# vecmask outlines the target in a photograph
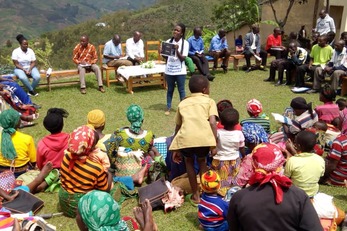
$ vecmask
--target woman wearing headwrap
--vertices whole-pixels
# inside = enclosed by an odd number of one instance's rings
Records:
[[[55,169],[60,169],[61,163],[64,156],[64,152],[67,148],[68,143],[69,135],[68,133],[62,132],[64,125],[64,118],[67,118],[69,114],[65,109],[59,108],[50,108],[47,112],[47,114],[43,121],[43,124],[47,131],[48,131],[52,134],[46,136],[38,142],[37,151],[37,165],[40,170],[46,163],[50,161]]]
[[[246,106],[247,111],[250,117],[241,121],[241,125],[242,127],[244,123],[250,123],[248,122],[255,123],[261,125],[268,134],[270,133],[270,124],[269,120],[260,116],[263,110],[262,105],[257,99],[252,99],[250,100],[249,100]]]
[[[245,145],[247,149],[247,153],[251,153],[254,148],[259,144],[261,143],[265,143],[269,142],[267,133],[265,131],[262,126],[259,125],[254,123],[245,123],[242,128],[242,131],[245,138]],[[234,180],[233,185],[237,185],[242,187],[248,184],[249,179],[254,172],[254,170],[252,160],[252,154],[247,154],[243,159],[240,165],[238,174]]]
[[[81,231],[87,230],[92,231],[111,231],[115,230],[120,231],[129,231],[128,227],[126,222],[121,219],[120,211],[120,207],[117,202],[113,199],[111,195],[102,191],[94,190],[84,195],[79,201],[77,213],[76,220],[78,226]]]
[[[292,119],[292,125],[290,125],[284,124],[284,130],[287,135],[295,135],[302,130],[312,127],[314,123],[318,121],[318,117],[315,111],[313,111],[312,107],[312,103],[307,103],[305,99],[301,97],[297,97],[293,99],[292,100],[290,105],[293,109],[293,110],[295,117],[293,121]]]
[[[246,230],[282,230],[286,231],[299,230],[323,230],[316,212],[307,194],[302,190],[292,185],[292,181],[281,173],[285,160],[280,149],[275,145],[263,143],[255,147],[252,153],[253,164],[256,172],[251,177],[249,182],[250,186],[235,193],[231,199],[227,218],[229,225],[229,230],[233,231]]]
[[[79,199],[86,193],[92,190],[96,189],[104,191],[109,191],[112,183],[112,176],[106,172],[101,164],[91,161],[88,157],[91,153],[95,151],[95,139],[96,139],[94,130],[89,127],[84,125],[74,130],[70,135],[68,146],[61,165],[60,172],[61,188],[59,192],[59,205],[66,216],[72,217],[76,217],[76,209]]]
[[[123,147],[128,150],[133,151],[141,150],[144,154],[145,160],[149,158],[153,158],[160,155],[156,149],[153,145],[154,137],[152,131],[148,130],[143,130],[142,125],[144,118],[144,112],[140,106],[135,104],[129,106],[126,112],[127,118],[130,123],[130,127],[124,127],[117,130],[111,135],[110,140],[106,141],[107,153],[111,161],[111,169],[115,169],[117,174],[117,166],[114,164],[117,157],[117,152],[119,147]],[[132,175],[143,168],[129,169],[128,175]],[[142,180],[136,183],[141,184]]]
[[[36,66],[36,59],[35,54],[32,49],[28,48],[28,41],[21,33],[15,37],[21,46],[12,51],[12,59],[15,66],[14,74],[20,79],[24,86],[28,89],[28,93],[32,96],[36,96],[39,94],[35,90],[36,86],[38,85],[41,77],[39,72]],[[31,85],[28,77],[34,78]]]
[[[19,125],[20,121],[20,114],[13,109],[9,109],[4,111],[0,114],[0,126],[2,127],[1,136],[1,144],[0,167],[0,172],[11,169],[9,167],[15,167],[15,176],[17,177],[28,170],[29,166],[33,168],[36,162],[36,150],[33,138],[29,135],[20,132],[16,130]]]

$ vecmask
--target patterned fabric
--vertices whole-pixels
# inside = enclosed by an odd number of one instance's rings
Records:
[[[137,134],[140,132],[144,117],[144,113],[141,107],[135,104],[131,104],[133,105],[130,105],[126,112],[128,121],[131,123],[130,129]]]
[[[259,125],[263,127],[263,128],[267,134],[270,134],[271,130],[270,132],[270,123],[269,119],[264,118],[260,117],[249,117],[251,118],[247,118],[241,121],[241,126],[242,126],[246,123],[254,123]]]
[[[252,116],[256,117],[260,116],[259,115],[262,111],[262,104],[256,99],[250,99],[252,100],[248,101],[246,108],[247,110]]]
[[[277,146],[272,144],[264,143],[265,144],[260,144],[255,147],[252,153],[253,164],[255,169],[255,172],[249,181],[249,185],[257,184],[262,185],[269,182],[272,186],[274,190],[276,202],[278,204],[282,203],[283,197],[283,188],[287,189],[291,186],[292,182],[289,178],[278,173],[282,167],[285,161],[285,159],[281,151]]]
[[[64,188],[60,188],[59,193],[58,191],[59,206],[59,210],[63,212],[65,216],[72,217],[70,218],[75,218],[78,204],[79,201],[82,196],[86,194],[82,193],[68,193]]]
[[[0,115],[0,125],[3,129],[2,128],[1,139],[1,153],[3,157],[10,160],[14,160],[17,156],[17,154],[14,145],[12,141],[12,136],[16,131],[16,127],[19,122],[20,118],[20,116],[18,112],[12,109],[10,109],[3,111]]]
[[[268,136],[263,127],[257,124],[253,123],[244,123],[242,127],[242,131],[244,135],[245,139],[245,142],[248,143],[257,144],[264,143],[268,142]]]
[[[98,128],[102,127],[105,123],[105,116],[104,112],[98,109],[96,109],[89,112],[88,111],[87,119],[87,123],[91,125],[95,128]]]
[[[125,221],[121,220],[120,211],[120,207],[117,202],[113,199],[111,195],[103,191],[93,190],[82,197],[79,201],[78,206],[78,210],[80,214],[83,221],[90,231],[111,231],[115,230],[120,231],[129,231],[129,230]]]
[[[156,148],[163,158],[164,159],[166,158],[167,154],[167,150],[166,137],[158,137],[160,138],[155,138],[154,141],[154,147]]]
[[[74,49],[73,52],[73,60],[75,64],[78,64],[83,61],[90,64],[94,64],[96,63],[98,58],[95,47],[92,44],[88,43],[86,47],[84,47],[80,44],[77,44]]]
[[[207,193],[216,193],[220,188],[221,187],[221,183],[220,178],[217,172],[212,170],[208,170],[208,171],[204,173],[201,177],[201,186],[203,191]]]
[[[72,154],[72,158],[69,164],[69,170],[73,169],[74,164],[77,159],[81,161],[81,162],[85,162],[86,158],[92,150],[93,147],[94,149],[94,141],[95,137],[94,130],[87,126],[80,126],[71,133],[67,151],[71,153]]]
[[[127,148],[136,151],[139,149],[145,153],[145,154],[148,153],[151,148],[153,144],[154,136],[152,132],[144,129],[142,134],[138,135],[132,133],[129,128],[125,127],[118,130],[113,134],[111,135],[110,139],[105,142],[106,150],[107,148],[107,153],[110,159],[111,164],[111,168],[114,169],[116,168],[115,163],[117,156],[118,148],[121,147]]]
[[[341,134],[343,135],[338,136],[333,142],[332,146],[331,151],[327,157],[338,161],[336,168],[333,171],[330,175],[329,180],[331,184],[339,186],[345,186],[344,181],[347,177],[347,135]]]
[[[221,183],[221,187],[218,192],[218,194],[224,197],[229,189],[231,188],[231,186],[235,184],[235,177],[237,176],[239,169],[241,161],[240,158],[238,158],[234,160],[225,160],[221,161],[214,158],[211,164],[212,169],[216,171],[220,177]]]

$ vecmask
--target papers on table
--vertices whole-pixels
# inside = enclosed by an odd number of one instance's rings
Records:
[[[117,73],[121,75],[123,77],[128,80],[130,77],[134,77],[143,76],[154,74],[164,73],[166,65],[160,64],[156,64],[154,68],[143,68],[140,66],[128,66],[120,67],[117,69]]]
[[[275,120],[276,121],[280,123],[283,123],[288,125],[292,125],[292,120],[289,118],[280,114],[276,113],[271,113]]]

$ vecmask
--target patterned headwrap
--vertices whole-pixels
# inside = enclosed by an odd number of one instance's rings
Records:
[[[87,116],[87,123],[91,125],[95,128],[97,128],[102,127],[105,123],[105,116],[104,112],[98,109],[97,109],[90,111]]]
[[[249,185],[257,184],[262,185],[269,182],[272,186],[275,193],[275,199],[277,204],[281,203],[283,199],[283,188],[289,188],[292,184],[291,180],[287,177],[279,173],[279,171],[282,167],[285,161],[285,159],[280,149],[276,145],[267,143],[257,145],[252,152],[252,156],[255,173],[251,177],[249,181]]]
[[[73,169],[74,164],[77,159],[83,162],[85,162],[87,157],[93,150],[95,136],[94,131],[93,129],[85,125],[84,125],[77,128],[71,133],[68,145],[68,147],[67,151],[71,153],[72,154],[72,158],[69,164],[69,170]]]
[[[269,142],[268,140],[268,136],[264,129],[261,125],[255,123],[249,122],[247,122],[242,125],[242,131],[245,138],[245,142],[255,144],[257,144]]]
[[[260,116],[259,115],[262,111],[262,104],[256,99],[250,99],[252,100],[248,101],[246,108],[247,110],[252,116],[256,117]]]
[[[116,201],[112,197],[109,193],[104,192],[102,191],[94,190],[89,192],[80,198],[78,205],[78,210],[84,223],[90,231],[111,231],[115,230],[120,231],[129,231],[129,230],[125,221],[121,220],[120,213],[120,207]]]
[[[219,190],[221,186],[221,182],[220,177],[217,172],[216,172],[212,170],[208,170],[208,171],[204,173],[201,177],[201,186],[203,191],[207,193],[215,193]]]
[[[16,131],[16,127],[18,124],[20,120],[20,114],[16,111],[13,109],[9,109],[4,111],[0,114],[0,125],[3,129],[2,128],[1,139],[1,153],[5,159],[14,160],[17,156],[17,154],[12,141],[12,136]]]
[[[142,109],[139,105],[133,104],[131,105],[130,105],[126,112],[128,121],[131,123],[130,130],[138,134],[140,132],[143,121],[144,115],[144,113]]]

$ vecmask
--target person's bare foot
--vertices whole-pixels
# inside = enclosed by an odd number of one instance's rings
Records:
[[[50,161],[46,163],[41,170],[38,176],[36,177],[42,181],[40,182],[44,181],[45,177],[49,175],[48,174],[52,171],[53,167],[52,161],[51,163]]]
[[[147,199],[146,198],[143,204],[142,203],[142,208],[144,219],[144,225],[145,223],[144,230],[142,231],[153,231],[158,229],[154,223],[152,211],[152,208],[149,200]]]
[[[136,207],[133,209],[133,213],[137,222],[140,226],[140,229],[143,230],[144,228],[144,220],[143,211],[141,207]]]
[[[199,192],[194,194],[193,194],[191,198],[191,201],[195,203],[195,204],[199,204],[200,202],[200,193]]]
[[[136,173],[132,176],[132,177],[134,184],[139,185],[141,185],[143,182],[146,172],[146,165],[144,166]]]

